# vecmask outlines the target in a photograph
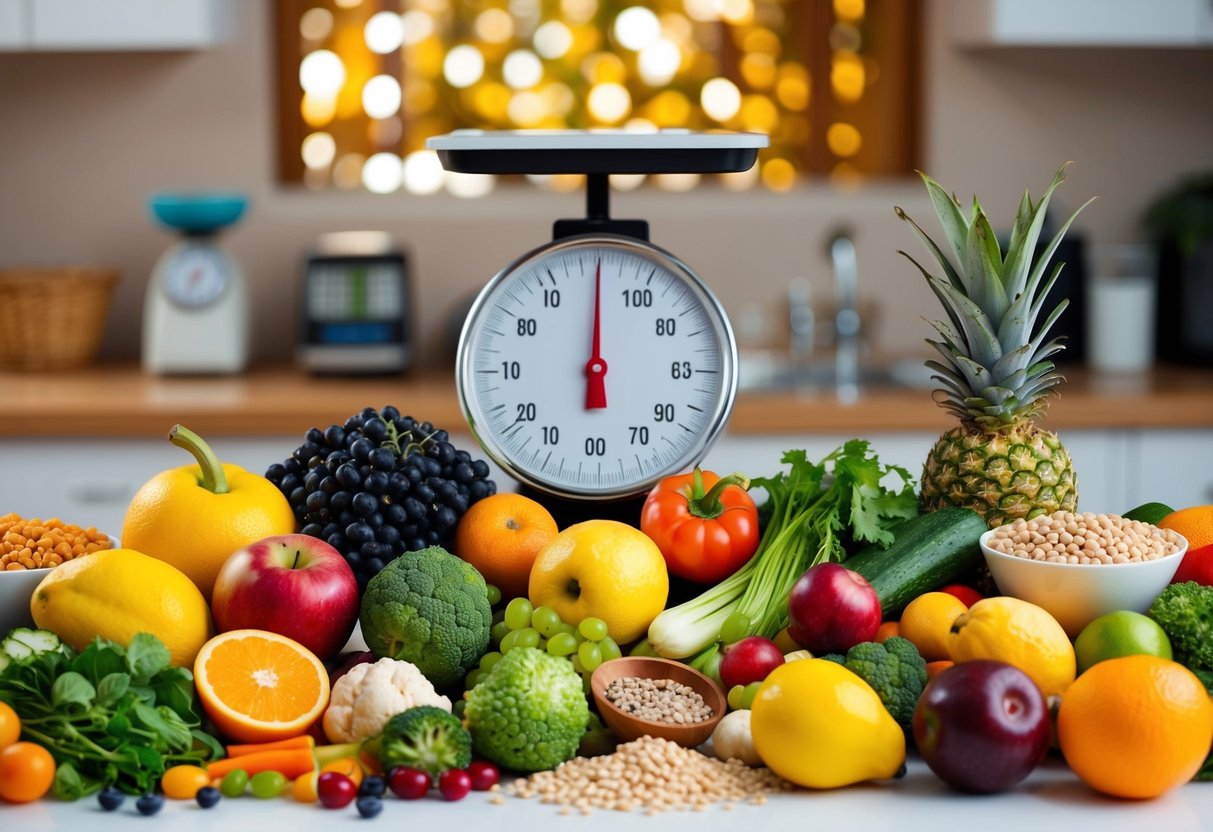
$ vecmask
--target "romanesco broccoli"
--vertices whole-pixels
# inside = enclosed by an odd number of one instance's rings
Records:
[[[492,615],[484,579],[474,567],[438,546],[407,553],[392,561],[369,581],[361,602],[360,623],[363,636],[370,650],[378,657],[389,657],[413,663],[438,689],[449,688],[462,682],[466,674],[480,659],[489,644]]]
[[[891,715],[908,733],[911,729],[914,709],[927,683],[926,664],[913,643],[903,637],[895,636],[883,642],[865,642],[853,646],[844,657],[837,654],[829,654],[821,657],[840,664],[858,675],[874,689]]]
[[[529,772],[551,769],[574,756],[587,725],[589,710],[581,679],[569,661],[533,648],[515,647],[495,664],[486,678],[466,694],[465,718],[476,750],[497,764],[516,771]]]
[[[1160,625],[1170,640],[1175,660],[1193,670],[1213,671],[1213,588],[1193,582],[1168,585],[1155,599],[1148,610],[1148,615]]]

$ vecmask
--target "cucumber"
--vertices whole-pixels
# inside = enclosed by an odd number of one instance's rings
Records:
[[[895,541],[886,548],[869,546],[846,560],[843,565],[865,577],[876,591],[881,603],[883,617],[887,620],[897,618],[911,600],[921,594],[938,589],[985,563],[977,540],[989,527],[976,512],[965,508],[948,507],[909,519],[894,529]]]

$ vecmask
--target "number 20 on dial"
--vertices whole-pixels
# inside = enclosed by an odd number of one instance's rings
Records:
[[[724,310],[702,281],[676,258],[648,243],[616,235],[585,235],[559,241],[525,255],[498,274],[481,292],[468,316],[460,339],[457,376],[461,406],[477,440],[500,466],[521,481],[553,495],[579,499],[609,499],[642,493],[667,474],[682,471],[700,460],[727,420],[736,392],[736,345]]]

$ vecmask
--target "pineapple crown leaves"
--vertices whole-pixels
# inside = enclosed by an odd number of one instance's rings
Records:
[[[1004,255],[989,221],[976,196],[967,217],[958,199],[927,175],[919,172],[944,233],[946,251],[900,208],[895,209],[897,216],[909,223],[939,265],[942,275],[933,274],[906,251],[899,252],[918,268],[948,315],[948,322],[930,321],[942,340],[926,340],[945,360],[926,362],[935,373],[932,377],[945,386],[935,392],[936,402],[960,418],[991,428],[1041,413],[1044,395],[1062,380],[1050,358],[1062,349],[1061,339],[1045,340],[1049,331],[1069,303],[1064,299],[1052,309],[1037,328],[1046,298],[1056,282],[1064,263],[1056,264],[1046,280],[1044,270],[1076,216],[1093,200],[1088,200],[1069,217],[1037,258],[1033,259],[1052,193],[1065,179],[1066,163],[1061,166],[1037,203],[1026,190],[1019,204],[1009,244]]]

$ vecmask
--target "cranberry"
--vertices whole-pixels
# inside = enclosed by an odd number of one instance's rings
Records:
[[[449,801],[458,801],[466,797],[472,788],[472,781],[467,771],[460,769],[449,769],[439,777],[438,787],[443,797]]]
[[[388,785],[391,791],[398,797],[405,800],[417,800],[426,796],[432,785],[431,777],[425,772],[414,768],[401,766],[393,768],[389,773],[388,780]]]
[[[320,803],[327,808],[336,809],[347,807],[355,798],[358,790],[352,779],[341,773],[329,771],[321,773],[317,780],[317,796]]]
[[[471,788],[476,791],[487,791],[499,782],[500,777],[498,767],[489,761],[473,761],[466,770],[470,778]]]

